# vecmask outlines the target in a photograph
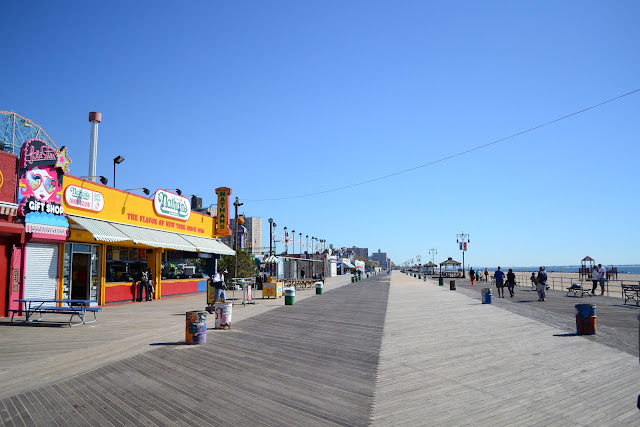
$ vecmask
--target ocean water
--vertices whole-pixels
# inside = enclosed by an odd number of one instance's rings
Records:
[[[618,274],[640,274],[640,265],[619,265],[615,266],[605,265],[604,267],[609,270],[613,267],[617,267]],[[578,265],[571,265],[567,266],[545,266],[546,271],[551,272],[557,272],[578,273],[580,266]],[[539,266],[534,266],[530,267],[510,267],[502,268],[503,272],[511,268],[515,271],[525,271],[527,272],[538,271]]]

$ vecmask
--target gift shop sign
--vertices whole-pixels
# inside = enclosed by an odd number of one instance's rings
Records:
[[[168,192],[164,190],[157,190],[154,196],[154,209],[157,215],[176,219],[186,221],[190,218],[191,210],[190,203],[188,199],[179,195]]]
[[[99,192],[87,189],[72,185],[69,185],[65,191],[65,201],[69,206],[95,212],[101,212],[104,207],[104,196]]]

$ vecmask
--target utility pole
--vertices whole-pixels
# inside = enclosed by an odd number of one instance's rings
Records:
[[[237,196],[235,199],[234,205],[235,209],[235,221],[234,240],[235,262],[235,267],[234,278],[237,278],[237,266],[238,262],[237,245],[238,221],[238,207],[243,205],[243,203],[239,203],[239,200]]]

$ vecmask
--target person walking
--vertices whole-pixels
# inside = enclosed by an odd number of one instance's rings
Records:
[[[209,313],[213,313],[213,307],[215,303],[220,299],[222,303],[226,303],[226,296],[224,288],[224,276],[223,269],[219,268],[212,279],[208,279],[213,281],[213,285],[215,290],[214,293],[214,297],[213,301],[209,305],[207,310]]]
[[[498,297],[500,298],[504,298],[504,277],[505,275],[500,266],[498,266],[498,268],[494,275],[496,281],[496,285],[498,292]]]
[[[544,266],[540,266],[538,274],[536,280],[537,284],[536,288],[539,295],[538,301],[545,301],[547,282],[548,277]]]
[[[511,297],[515,296],[514,295],[514,288],[516,283],[515,279],[515,275],[511,267],[508,271],[507,276],[507,287],[509,291]]]
[[[471,282],[471,286],[474,286],[475,274],[475,272],[471,266],[469,273],[470,278]]]
[[[485,281],[488,281],[488,276],[489,274],[488,269],[489,268],[485,267],[484,275],[485,277]]]
[[[302,269],[301,270],[301,279],[305,279],[305,272],[304,268]]]
[[[598,264],[598,279],[600,284],[601,290],[601,295],[604,295],[605,289],[606,273],[606,269],[601,265],[603,264]]]
[[[598,267],[594,265],[592,271],[591,270],[592,283],[593,283],[591,295],[595,295],[595,292],[598,286],[598,275],[599,275],[598,271]]]
[[[531,283],[531,290],[537,290],[537,280],[535,272],[532,272],[530,279]]]

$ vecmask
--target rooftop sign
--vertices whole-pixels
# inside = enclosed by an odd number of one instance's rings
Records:
[[[179,195],[162,190],[157,190],[154,196],[154,211],[160,216],[178,219],[184,221],[190,219],[191,209],[190,203],[188,199]]]

